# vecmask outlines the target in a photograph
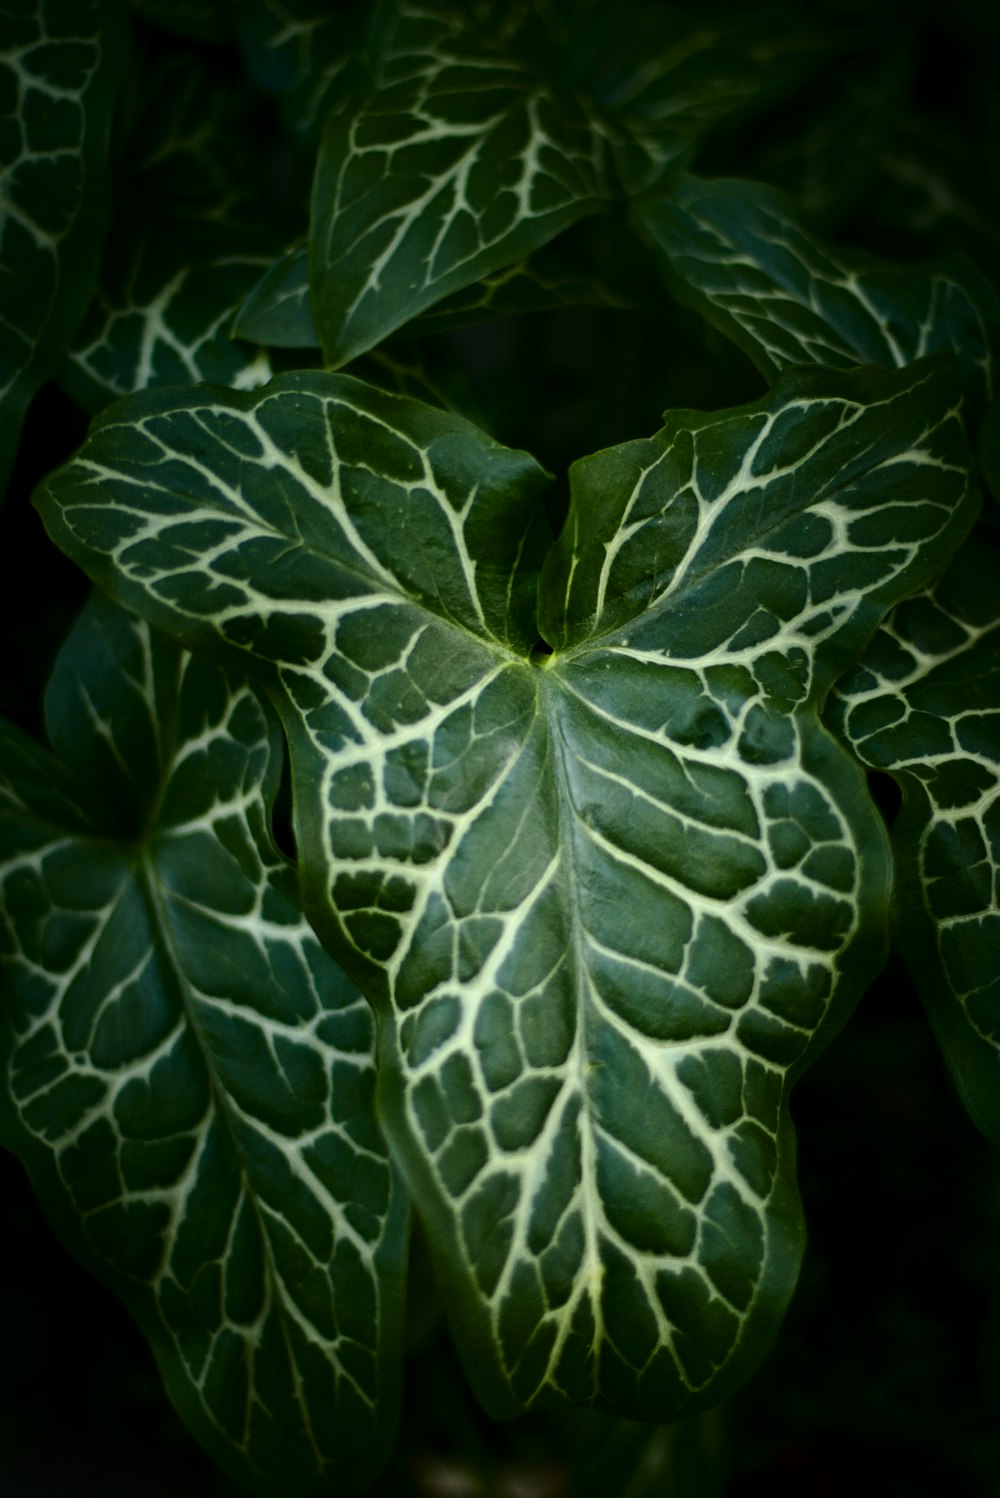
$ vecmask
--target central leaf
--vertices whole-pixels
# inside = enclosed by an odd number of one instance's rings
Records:
[[[279,706],[290,742],[304,888],[315,924],[380,1013],[380,1099],[385,1123],[428,1229],[471,1378],[494,1414],[569,1399],[663,1421],[725,1394],[759,1358],[791,1291],[803,1243],[786,1098],[790,1079],[840,1021],[882,955],[889,872],[885,838],[855,764],[818,723],[818,706],[894,601],[924,581],[970,521],[967,458],[947,363],[926,362],[899,372],[795,370],[759,402],[734,411],[673,413],[659,434],[576,464],[569,523],[553,549],[538,518],[542,470],[458,418],[335,375],[290,376],[254,396],[205,390],[136,396],[98,420],[81,455],[44,486],[38,503],[59,542],[124,601],[185,639],[250,654]]]

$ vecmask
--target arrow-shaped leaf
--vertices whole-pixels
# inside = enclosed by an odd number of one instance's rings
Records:
[[[541,471],[459,419],[336,376],[284,377],[253,398],[224,391],[137,397],[98,420],[81,455],[46,484],[38,501],[53,535],[94,574],[185,638],[251,652],[282,709],[291,745],[304,882],[314,920],[380,1012],[380,1093],[385,1119],[428,1227],[471,1380],[494,1413],[568,1399],[662,1421],[723,1395],[758,1359],[792,1290],[802,1242],[787,1105],[789,1080],[837,1025],[881,958],[889,876],[887,843],[856,765],[818,723],[816,706],[895,600],[921,583],[968,523],[967,458],[949,368],[934,362],[898,373],[795,371],[759,403],[723,413],[673,413],[657,437],[600,453],[574,466],[570,522],[542,570],[539,622],[533,598],[544,546],[537,518]],[[533,649],[539,624],[556,653]]]
[[[970,1114],[991,1140],[1000,1144],[1000,653],[1000,549],[980,534],[970,539],[935,585],[899,605],[875,636],[859,664],[837,687],[830,704],[830,719],[864,764],[895,776],[903,792],[903,807],[891,834],[897,876],[893,917],[899,950],[912,971]]]
[[[5,485],[26,409],[37,388],[51,375],[84,310],[92,288],[105,227],[108,141],[113,111],[125,67],[126,45],[122,5],[116,0],[38,0],[34,5],[13,4],[0,3],[0,75],[4,121],[0,142],[0,493]]]
[[[915,268],[887,266],[847,256],[822,244],[808,231],[789,197],[764,185],[737,180],[703,180],[687,175],[672,185],[670,195],[637,203],[634,212],[653,244],[679,297],[704,313],[749,354],[769,378],[794,362],[841,366],[873,362],[893,369],[933,352],[952,351],[959,363],[967,395],[979,411],[988,402],[992,384],[992,349],[1000,332],[996,295],[970,265]]]
[[[53,755],[7,724],[0,731],[0,973],[4,982],[2,1128],[4,1143],[20,1153],[62,1238],[123,1297],[150,1339],[171,1395],[196,1436],[240,1482],[261,1493],[323,1493],[361,1489],[386,1456],[395,1416],[405,1210],[374,1115],[373,1025],[367,1004],[324,952],[298,909],[295,873],[272,849],[266,819],[280,760],[275,730],[254,692],[95,596],[60,655],[46,701]]]

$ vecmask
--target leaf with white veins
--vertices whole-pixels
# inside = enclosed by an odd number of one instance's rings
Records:
[[[857,666],[836,686],[827,715],[831,723],[866,766],[895,776],[903,792],[903,807],[891,833],[895,865],[894,922],[899,951],[909,966],[971,1116],[993,1143],[1000,1144],[1000,683],[1000,547],[975,534],[931,587],[900,604],[879,630]]]
[[[968,459],[947,360],[900,371],[794,371],[760,402],[730,411],[672,413],[656,437],[599,453],[573,466],[570,522],[547,558],[537,499],[545,477],[529,457],[501,448],[463,420],[331,374],[280,378],[256,397],[207,391],[137,397],[99,419],[79,456],[44,485],[37,501],[55,539],[125,600],[185,638],[250,653],[280,708],[291,746],[304,897],[323,938],[379,1010],[382,1115],[426,1223],[469,1375],[492,1413],[569,1400],[663,1421],[724,1396],[758,1360],[791,1293],[803,1244],[786,1095],[794,1074],[836,1028],[883,956],[889,880],[888,844],[856,763],[818,723],[817,706],[893,603],[923,582],[969,522]],[[555,653],[534,648],[539,628]]]
[[[674,183],[668,196],[638,202],[633,208],[679,297],[705,315],[747,352],[769,379],[791,363],[816,363],[841,367],[868,363],[897,368],[928,354],[947,351],[956,355],[969,401],[980,412],[990,397],[994,345],[1000,331],[996,294],[970,264],[899,268],[848,256],[821,243],[804,225],[791,199],[768,186],[739,180],[703,180],[687,175]]]
[[[254,692],[95,594],[60,655],[45,704],[52,754],[7,723],[0,725],[0,977],[4,988],[0,1114],[3,1142],[23,1157],[48,1214],[65,1242],[124,1299],[151,1341],[169,1392],[192,1430],[223,1467],[254,1492],[304,1494],[360,1490],[384,1460],[395,1424],[406,1208],[374,1116],[374,1034],[368,1004],[326,954],[300,912],[295,872],[273,849],[266,820],[281,757],[277,730]]]
[[[528,63],[500,49],[487,34],[462,23],[458,12],[443,5],[401,5],[387,34],[392,38],[371,82],[351,107],[331,113],[322,139],[314,184],[310,264],[313,310],[327,363],[341,366],[438,301],[531,252],[578,219],[603,207],[606,196],[602,138],[574,95],[552,85]]]

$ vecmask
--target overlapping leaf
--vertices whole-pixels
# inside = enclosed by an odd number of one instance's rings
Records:
[[[673,185],[670,195],[636,204],[635,212],[666,267],[672,287],[738,343],[769,377],[794,362],[841,366],[870,362],[896,368],[931,352],[950,351],[958,359],[969,401],[980,412],[991,396],[993,350],[1000,330],[995,294],[971,267],[905,268],[863,263],[821,244],[805,228],[789,198],[765,186],[738,180],[705,181],[688,175]]]
[[[576,225],[553,242],[520,261],[504,267],[446,298],[408,324],[406,332],[414,335],[444,331],[500,317],[584,304],[623,308],[641,307],[657,301],[656,282],[632,237],[617,233],[604,219]],[[295,246],[268,268],[239,311],[234,329],[241,337],[266,345],[281,347],[318,347],[319,339],[309,301],[308,246]],[[593,232],[597,223],[607,231],[603,235]]]
[[[591,1402],[662,1421],[725,1393],[759,1357],[792,1288],[802,1241],[786,1102],[789,1079],[837,1023],[881,956],[889,873],[884,836],[855,764],[818,725],[815,706],[894,601],[919,584],[968,522],[967,457],[947,366],[923,364],[900,373],[797,371],[759,403],[730,412],[673,414],[660,434],[576,464],[570,524],[544,566],[538,621],[534,594],[545,547],[536,506],[542,472],[458,419],[337,376],[284,377],[253,398],[220,391],[135,398],[99,420],[79,457],[44,486],[38,502],[59,543],[125,599],[185,637],[252,654],[281,706],[292,750],[302,871],[313,918],[380,1012],[380,1093],[386,1120],[427,1223],[471,1380],[496,1414],[554,1401]],[[539,624],[556,653],[533,648]]]
[[[370,91],[361,92],[355,107],[333,113],[323,134],[314,187],[310,256],[313,310],[327,362],[340,366],[442,298],[519,259],[601,204],[606,196],[600,141],[575,96],[552,86],[528,64],[502,50],[448,6],[399,6],[387,43]]]
[[[0,85],[3,101],[0,152],[0,492],[6,482],[27,404],[38,387],[51,375],[84,310],[91,291],[105,229],[108,137],[117,94],[125,68],[124,20],[120,0],[4,0],[0,5]]]
[[[187,247],[155,235],[126,239],[126,263],[105,267],[105,280],[68,355],[61,377],[64,387],[87,409],[94,413],[109,401],[153,385],[184,384],[212,381],[247,390],[265,383],[272,373],[267,355],[260,348],[231,336],[233,320],[246,291],[259,280],[262,256],[193,256]]]
[[[900,952],[910,967],[971,1115],[990,1139],[1000,1144],[1000,731],[1000,548],[977,534],[930,589],[900,604],[876,635],[858,666],[839,684],[831,702],[830,719],[866,766],[895,775],[903,791],[903,807],[892,834],[896,871],[895,922]]]
[[[53,755],[7,724],[0,731],[0,973],[4,982],[2,1137],[27,1163],[46,1209],[67,1243],[120,1293],[148,1334],[172,1396],[197,1437],[238,1480],[261,1493],[316,1493],[360,1489],[385,1457],[395,1415],[405,1211],[374,1116],[373,1026],[367,1004],[322,949],[299,911],[295,874],[271,845],[266,819],[277,776],[279,748],[274,727],[253,691],[97,597],[81,617],[60,658],[46,700]]]

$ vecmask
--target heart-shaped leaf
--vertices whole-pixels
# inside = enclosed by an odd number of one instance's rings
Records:
[[[910,968],[971,1116],[993,1142],[1000,1144],[1000,710],[1000,548],[981,535],[972,536],[934,586],[900,604],[876,634],[858,665],[838,684],[830,704],[829,719],[865,765],[898,778],[904,805],[892,832],[896,877],[894,920],[898,948]]]
[[[9,725],[0,726],[0,974],[4,983],[2,1141],[22,1156],[61,1238],[123,1297],[152,1344],[170,1394],[195,1435],[241,1483],[260,1493],[316,1494],[362,1489],[389,1451],[398,1398],[401,1282],[405,1260],[405,1207],[374,1114],[373,1022],[366,1002],[323,950],[300,912],[294,870],[274,852],[266,821],[280,760],[276,729],[254,692],[96,596],[80,618],[58,661],[47,697],[51,754]]]
[[[786,1097],[791,1079],[840,1022],[883,955],[889,864],[886,840],[856,764],[818,723],[817,706],[895,600],[922,583],[969,523],[968,461],[950,365],[935,360],[898,373],[794,371],[760,402],[728,412],[670,414],[662,432],[575,464],[570,522],[548,558],[537,512],[542,471],[457,418],[329,374],[281,378],[255,397],[220,391],[137,397],[99,419],[81,455],[44,485],[37,500],[54,537],[94,575],[187,640],[252,654],[283,715],[292,753],[303,886],[314,922],[379,1011],[383,1116],[426,1222],[471,1380],[495,1414],[556,1401],[589,1402],[662,1421],[726,1394],[762,1353],[791,1291],[803,1242]]]

